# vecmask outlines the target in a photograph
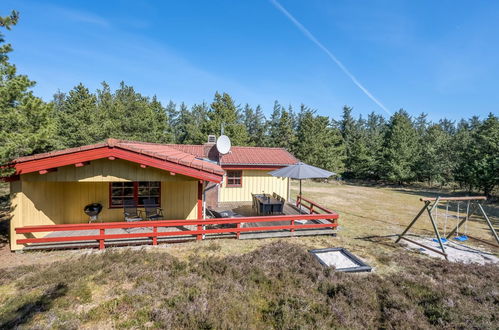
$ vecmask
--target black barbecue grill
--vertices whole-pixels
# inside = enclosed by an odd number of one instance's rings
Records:
[[[89,222],[89,223],[98,219],[98,214],[102,211],[103,207],[100,203],[91,203],[93,204],[86,205],[84,208],[84,212],[90,217]]]

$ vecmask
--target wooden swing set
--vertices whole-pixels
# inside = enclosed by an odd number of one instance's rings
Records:
[[[399,236],[395,242],[397,243],[402,239],[442,255],[447,259],[447,255],[443,244],[455,234],[455,239],[462,241],[470,238],[495,247],[499,247],[499,239],[497,234],[481,203],[487,199],[486,196],[456,197],[439,197],[435,198],[420,198],[424,205],[416,216],[407,227]],[[439,243],[440,250],[410,239],[405,236],[410,229],[417,221],[426,210],[430,220],[436,237],[435,241]],[[497,243],[497,244],[478,238],[468,235],[467,230],[467,222],[472,215],[477,209],[482,214]],[[444,234],[445,238],[441,237],[438,227],[438,205],[441,203],[446,203],[444,221]],[[457,202],[457,216],[449,216],[449,203]],[[456,225],[447,235],[447,222],[450,217],[456,218]],[[460,216],[460,202],[466,202],[466,211],[463,217]],[[459,229],[464,225],[464,235],[459,236]]]

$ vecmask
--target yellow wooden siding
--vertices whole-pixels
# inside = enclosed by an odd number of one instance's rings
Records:
[[[162,205],[163,210],[167,219],[197,219],[197,197],[198,181],[186,181],[178,182],[163,182],[161,187]]]
[[[21,180],[11,183],[12,202],[11,221],[11,245],[12,251],[23,247],[15,244],[15,240],[27,236],[23,235],[16,235],[14,229],[18,227],[40,225],[88,223],[88,216],[82,211],[85,205],[95,202],[103,204],[103,209],[99,217],[103,222],[123,221],[123,209],[109,208],[109,182],[95,181],[66,182],[61,180],[88,178],[92,180],[101,179],[91,171],[85,170],[86,166],[72,170],[55,172],[44,175],[36,174],[21,175]],[[165,219],[195,219],[197,215],[197,193],[198,181],[181,175],[170,176],[169,173],[158,175],[155,169],[127,169],[120,165],[114,175],[104,177],[117,181],[126,179],[136,181],[161,181],[161,206],[164,211]],[[49,178],[49,174],[59,174],[51,177],[55,181],[46,181],[40,177]],[[34,233],[33,237],[43,237],[47,233]],[[83,170],[85,174],[79,175],[78,170]],[[129,163],[127,167],[132,167],[133,163]],[[149,173],[149,176],[142,173]]]
[[[151,167],[141,168],[140,164],[118,159],[112,161],[107,159],[98,159],[100,160],[91,161],[89,165],[81,167],[76,167],[73,165],[59,167],[57,171],[41,175],[37,172],[23,175],[26,181],[61,182],[105,182],[128,181],[176,181],[195,180],[193,178],[181,175],[170,175],[170,172]]]
[[[17,250],[23,247],[18,245],[16,243],[17,236],[15,232],[15,224],[21,221],[22,217],[21,213],[23,206],[24,195],[22,191],[22,183],[19,179],[19,181],[15,181],[10,183],[10,219],[11,217],[10,226],[10,240],[11,250]]]
[[[257,170],[242,170],[242,187],[227,187],[227,180],[225,180],[223,187],[221,187],[219,194],[219,202],[236,202],[251,201],[251,194],[266,193],[276,193],[288,200],[288,180],[290,179],[270,176],[267,171]]]

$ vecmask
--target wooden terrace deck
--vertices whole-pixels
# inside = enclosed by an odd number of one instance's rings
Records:
[[[232,218],[197,220],[143,221],[136,223],[102,223],[74,225],[60,225],[16,228],[17,233],[25,233],[26,239],[17,240],[21,244],[27,244],[23,250],[86,248],[103,248],[107,246],[140,245],[182,242],[191,240],[225,238],[251,239],[298,236],[323,235],[336,234],[336,222],[337,214],[326,209],[326,214],[320,214],[311,206],[305,207],[301,210],[292,204],[286,203],[283,209],[284,215],[276,215],[258,216],[250,203],[222,203],[215,211],[222,211],[231,210],[241,216]],[[33,238],[31,232],[49,232],[42,238]],[[323,209],[315,203],[316,208]]]

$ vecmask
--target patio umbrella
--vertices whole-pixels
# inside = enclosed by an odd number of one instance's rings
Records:
[[[277,177],[284,177],[296,179],[300,180],[300,197],[302,193],[301,184],[301,179],[322,178],[327,178],[331,176],[337,174],[311,165],[306,164],[302,162],[298,162],[298,163],[276,170],[269,172],[270,175]]]

